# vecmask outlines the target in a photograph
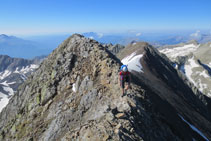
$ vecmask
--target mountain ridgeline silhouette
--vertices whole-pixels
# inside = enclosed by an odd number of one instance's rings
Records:
[[[44,60],[39,67],[19,88],[14,96],[10,99],[9,103],[2,111],[0,115],[0,138],[7,141],[16,140],[26,141],[47,140],[88,140],[92,141],[97,140],[111,141],[116,140],[125,140],[129,141],[142,140],[207,140],[211,138],[211,126],[210,99],[200,94],[200,92],[193,92],[191,85],[171,64],[167,58],[147,43],[138,43],[130,45],[118,52],[123,55],[118,58],[122,59],[134,52],[137,54],[143,54],[143,56],[139,61],[143,67],[143,72],[132,71],[132,80],[131,89],[127,92],[127,96],[121,97],[121,88],[118,82],[118,73],[119,69],[122,64],[120,60],[108,50],[109,48],[93,40],[78,34],[75,34],[67,39]]]

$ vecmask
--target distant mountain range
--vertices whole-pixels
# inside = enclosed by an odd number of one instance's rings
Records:
[[[12,57],[24,58],[28,58],[32,59],[34,57],[42,55],[47,55],[52,51],[48,49],[45,49],[43,45],[39,43],[22,39],[14,36],[10,36],[3,34],[1,35],[0,36],[0,54],[3,55],[8,55]]]
[[[146,41],[155,46],[156,47],[160,47],[166,45],[170,45],[182,43],[185,43],[191,40],[195,40],[200,43],[205,43],[211,41],[211,35],[209,34],[200,33],[200,31],[196,31],[195,33],[187,34],[183,34],[181,33],[180,35],[168,34],[152,34],[154,33],[148,34],[142,34],[137,32],[125,34],[107,34],[97,33],[93,32],[83,33],[84,36],[89,38],[94,39],[102,43],[107,43],[118,44],[127,45],[133,41]]]
[[[154,46],[157,47],[161,47],[165,45],[171,45],[181,43],[186,43],[186,42],[191,40],[195,40],[200,43],[203,43],[211,41],[211,35],[209,34],[201,33],[200,31],[196,31],[195,33],[186,34],[182,33],[180,34],[154,33],[127,32],[119,34],[109,33],[104,34],[104,33],[91,32],[83,33],[84,36],[98,41],[99,42],[104,44],[108,44],[112,43],[113,45],[117,44],[126,45],[130,44],[131,42],[144,41],[148,42]],[[67,35],[54,35],[38,36],[26,37],[26,40],[14,36],[10,36],[3,34],[1,35],[0,36],[0,54],[4,55],[8,55],[12,57],[31,59],[36,56],[47,55],[55,49],[59,44],[61,42],[67,38]]]

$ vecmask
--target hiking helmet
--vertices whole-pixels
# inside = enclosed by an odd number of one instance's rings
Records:
[[[129,71],[128,70],[128,69],[125,65],[122,70],[125,72]]]

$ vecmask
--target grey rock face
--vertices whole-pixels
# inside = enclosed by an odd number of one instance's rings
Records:
[[[125,46],[118,44],[113,45],[111,44],[104,44],[103,46],[113,53],[114,54],[118,54],[121,50],[125,48]]]

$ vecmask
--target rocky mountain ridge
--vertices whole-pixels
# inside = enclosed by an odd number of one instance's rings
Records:
[[[118,81],[118,72],[121,65],[120,60],[101,44],[94,40],[85,38],[79,34],[75,34],[66,40],[43,61],[38,69],[18,90],[17,94],[10,99],[8,106],[4,108],[0,115],[0,134],[1,140],[19,140],[23,141],[27,140],[86,140],[90,141],[97,140],[183,140],[208,140],[211,136],[210,122],[211,117],[208,111],[209,101],[205,98],[207,105],[201,102],[201,100],[193,94],[191,89],[186,85],[178,90],[178,93],[171,90],[184,85],[178,83],[183,82],[177,75],[175,76],[176,71],[158,52],[149,46],[142,45],[142,49],[137,53],[143,53],[143,57],[145,61],[140,61],[143,66],[143,72],[132,71],[132,88],[128,91],[127,96],[121,97],[121,90]],[[168,78],[173,75],[177,85],[166,85],[170,82]],[[152,85],[164,87],[166,91],[161,91]],[[156,68],[163,63],[165,64],[157,72]],[[158,79],[160,83],[154,83],[153,81]],[[150,81],[149,82],[149,78],[154,78]],[[140,47],[138,43],[135,46]],[[186,94],[182,94],[185,90]],[[189,104],[192,99],[193,101]]]

